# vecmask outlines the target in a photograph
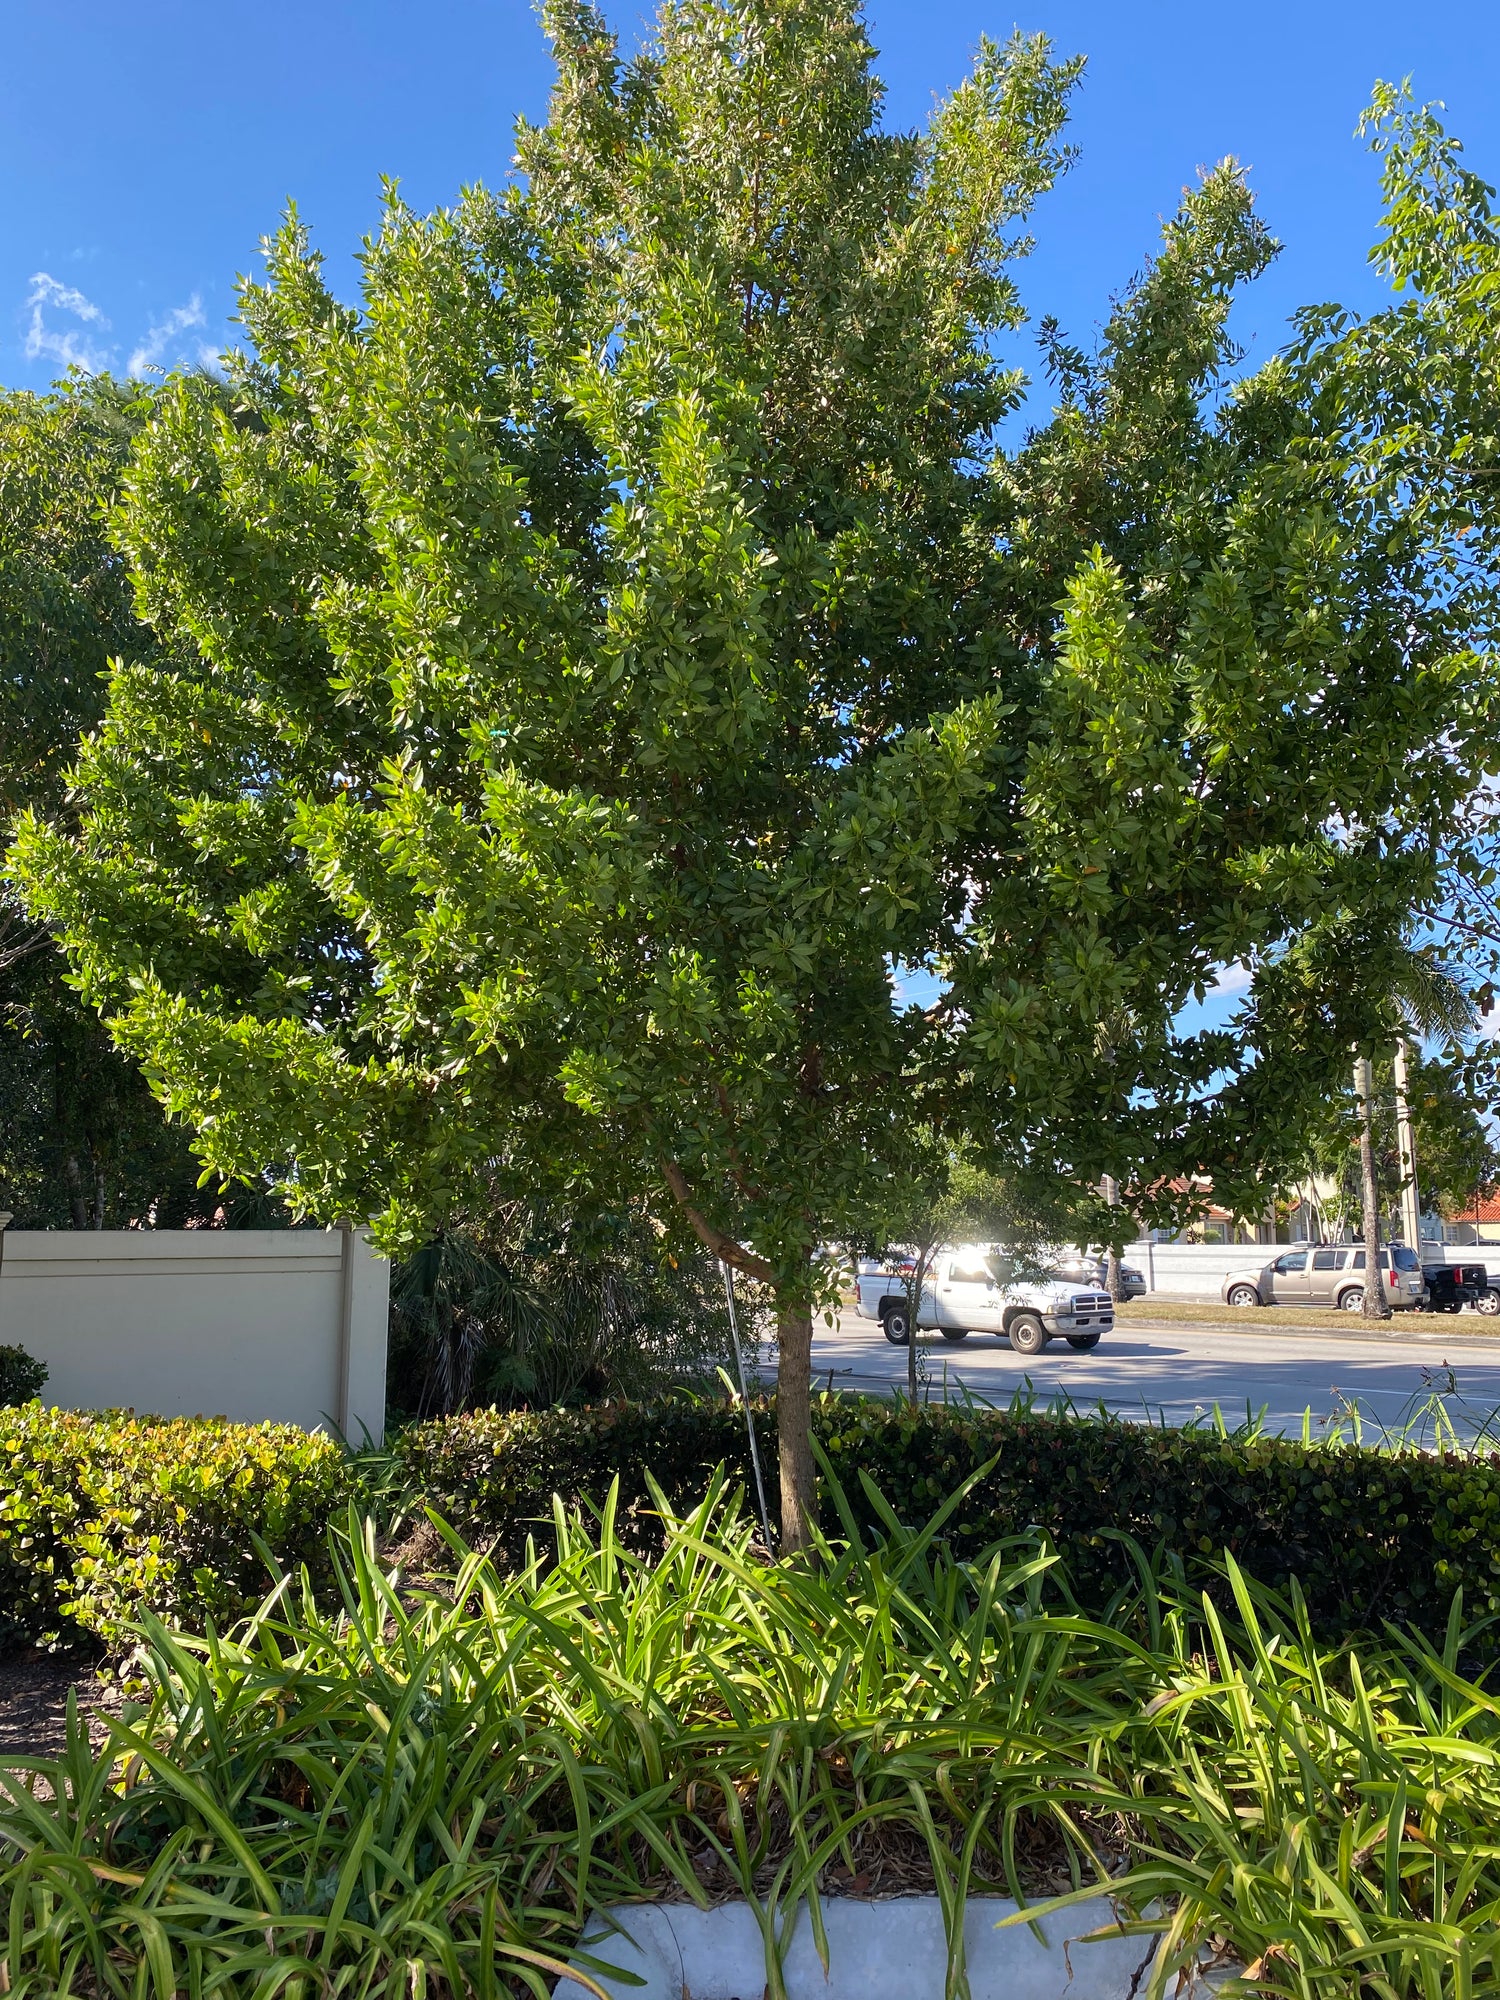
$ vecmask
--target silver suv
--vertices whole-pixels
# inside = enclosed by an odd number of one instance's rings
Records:
[[[1222,1283],[1221,1296],[1226,1303],[1237,1306],[1276,1305],[1335,1306],[1354,1313],[1363,1310],[1366,1254],[1362,1246],[1301,1245],[1286,1250],[1261,1268],[1231,1272]],[[1379,1252],[1389,1304],[1396,1310],[1419,1308],[1425,1301],[1425,1283],[1417,1255],[1408,1245],[1397,1244]]]

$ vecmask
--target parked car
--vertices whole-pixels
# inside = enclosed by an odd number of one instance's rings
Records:
[[[1056,1276],[1068,1281],[1105,1289],[1107,1284],[1105,1258],[1076,1256],[1058,1262],[1054,1267]],[[1119,1268],[1120,1294],[1122,1301],[1144,1296],[1148,1289],[1145,1275],[1137,1268],[1122,1262]]]
[[[1456,1313],[1466,1304],[1476,1304],[1489,1297],[1489,1283],[1486,1268],[1483,1264],[1464,1264],[1444,1261],[1424,1264],[1422,1268],[1428,1294],[1428,1306],[1430,1310]]]
[[[936,1328],[947,1341],[960,1342],[972,1331],[991,1331],[1007,1339],[1017,1353],[1038,1354],[1052,1337],[1061,1337],[1077,1350],[1091,1350],[1113,1325],[1113,1301],[1101,1287],[1079,1285],[1059,1276],[1033,1280],[1010,1276],[1004,1253],[988,1245],[962,1245],[945,1247],[934,1258],[923,1286],[917,1320],[918,1328]],[[911,1339],[911,1315],[906,1286],[898,1273],[861,1271],[857,1277],[859,1314],[880,1323],[888,1341],[903,1346]]]
[[[1226,1303],[1241,1307],[1294,1304],[1334,1306],[1354,1313],[1363,1309],[1366,1252],[1362,1246],[1308,1245],[1291,1247],[1263,1266],[1231,1272],[1223,1281],[1220,1294]],[[1378,1253],[1391,1308],[1403,1311],[1420,1307],[1425,1301],[1425,1283],[1416,1254],[1408,1245],[1396,1244]]]

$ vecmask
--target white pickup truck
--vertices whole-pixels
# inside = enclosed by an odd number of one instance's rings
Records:
[[[1008,1276],[1005,1254],[983,1244],[941,1248],[932,1259],[923,1286],[918,1317],[918,1328],[936,1328],[948,1341],[961,1341],[972,1331],[991,1331],[1007,1339],[1017,1353],[1037,1355],[1052,1337],[1062,1336],[1076,1350],[1091,1350],[1114,1324],[1114,1305],[1107,1291],[1052,1278],[1029,1280]],[[879,1321],[888,1341],[905,1346],[911,1335],[907,1279],[903,1272],[861,1268],[857,1273],[858,1311],[862,1317]]]

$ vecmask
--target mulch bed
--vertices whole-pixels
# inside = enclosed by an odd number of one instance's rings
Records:
[[[843,1851],[818,1873],[818,1891],[824,1897],[845,1896],[864,1900],[934,1893],[937,1887],[931,1849],[916,1827],[868,1822],[851,1830]],[[1054,1821],[1027,1815],[1013,1829],[1017,1875],[1028,1896],[1034,1899],[1067,1893],[1076,1887],[1066,1848]],[[689,1858],[702,1896],[710,1905],[738,1899],[744,1896],[744,1885],[711,1844]],[[1114,1816],[1091,1821],[1085,1816],[1082,1826],[1105,1873],[1118,1874],[1127,1864],[1128,1827]],[[658,1864],[642,1842],[636,1842],[635,1854],[643,1885],[641,1900],[677,1904],[697,1900],[680,1880]],[[757,1894],[770,1894],[777,1886],[791,1847],[778,1809],[769,1853],[753,1879]],[[1009,1895],[1010,1888],[1001,1871],[979,1854],[969,1878],[968,1893]],[[745,1815],[752,1843],[757,1833],[753,1807]],[[729,1826],[721,1815],[717,1830],[727,1841]]]
[[[104,1715],[119,1706],[122,1692],[119,1681],[99,1672],[99,1663],[85,1656],[31,1652],[0,1660],[0,1766],[19,1758],[60,1756],[66,1747],[66,1715],[69,1692],[76,1690],[79,1712],[88,1716],[91,1739],[97,1748],[104,1736]]]

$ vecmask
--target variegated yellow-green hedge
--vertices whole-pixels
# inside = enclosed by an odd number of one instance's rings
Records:
[[[0,1643],[71,1641],[88,1634],[111,1643],[141,1607],[197,1630],[210,1618],[222,1626],[244,1614],[270,1588],[270,1572],[257,1539],[284,1565],[327,1566],[326,1527],[344,1506],[349,1489],[348,1460],[334,1440],[287,1425],[244,1425],[217,1419],[163,1419],[122,1411],[78,1413],[30,1403],[0,1411]]]

